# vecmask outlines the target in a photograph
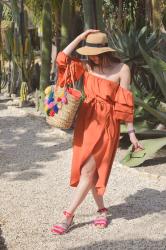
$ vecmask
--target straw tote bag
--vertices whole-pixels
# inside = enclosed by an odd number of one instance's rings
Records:
[[[49,125],[54,126],[58,128],[65,129],[70,129],[72,125],[82,97],[82,92],[75,88],[75,86],[73,76],[69,66],[68,66],[66,70],[67,71],[70,70],[70,71],[71,77],[72,82],[70,84],[70,88],[69,85],[64,84],[64,87],[60,87],[58,84],[50,86],[45,89],[45,94],[46,96],[45,101],[46,121]],[[68,72],[65,72],[66,76]],[[66,77],[65,78],[65,84],[66,82]]]

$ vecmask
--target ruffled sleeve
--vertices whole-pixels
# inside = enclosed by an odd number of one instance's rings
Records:
[[[57,56],[56,61],[58,68],[58,84],[62,87],[65,85],[79,80],[83,74],[85,70],[84,69],[82,62],[78,59],[73,58],[67,55],[63,52],[59,52]]]
[[[134,118],[134,98],[132,92],[127,89],[123,88],[120,85],[116,93],[115,98],[115,103],[114,107],[115,117],[116,119],[128,122],[133,122]]]

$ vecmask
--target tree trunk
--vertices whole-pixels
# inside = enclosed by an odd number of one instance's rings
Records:
[[[40,110],[43,110],[44,93],[44,89],[49,85],[50,78],[51,60],[52,41],[52,29],[51,14],[51,10],[50,1],[46,1],[43,7],[42,22],[42,39],[41,58],[41,65],[40,84],[40,97],[41,95],[40,104]]]

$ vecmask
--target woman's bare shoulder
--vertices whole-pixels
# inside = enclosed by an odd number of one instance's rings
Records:
[[[122,68],[120,72],[120,84],[122,87],[130,90],[131,75],[129,66],[127,64],[123,64]]]
[[[130,69],[128,65],[124,63],[121,63],[121,72],[128,73],[126,72],[130,72]]]

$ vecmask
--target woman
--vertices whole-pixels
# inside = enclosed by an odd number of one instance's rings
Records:
[[[94,221],[95,226],[101,228],[106,227],[108,223],[107,214],[107,209],[104,205],[103,197],[108,180],[119,141],[120,129],[120,121],[122,120],[126,122],[131,143],[136,151],[143,148],[136,138],[133,126],[133,115],[134,109],[133,96],[130,90],[130,71],[128,66],[122,63],[112,55],[114,50],[108,46],[108,42],[106,34],[96,30],[91,29],[84,32],[77,37],[61,52],[57,55],[58,73],[58,82],[61,86],[74,80],[79,80],[83,75],[84,86],[84,90],[86,97],[84,101],[79,109],[75,124],[73,144],[73,153],[70,185],[77,187],[74,196],[70,205],[64,213],[64,218],[62,218],[62,222],[53,226],[52,231],[55,234],[64,234],[71,228],[73,221],[75,211],[85,198],[88,192],[91,190],[97,206],[98,215]],[[86,64],[77,59],[71,58],[70,56],[80,42],[86,38],[86,45],[76,50],[79,54],[88,56],[88,61]]]

